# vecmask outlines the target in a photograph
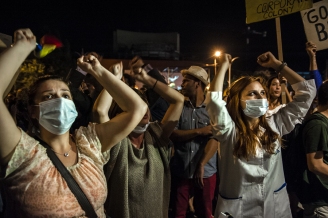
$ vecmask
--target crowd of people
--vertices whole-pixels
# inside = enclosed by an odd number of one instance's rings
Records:
[[[122,62],[115,64],[108,69],[101,65],[101,57],[95,52],[82,56],[64,79],[54,75],[45,75],[37,79],[28,89],[23,91],[27,95],[17,94],[17,102],[12,104],[11,92],[22,63],[35,48],[36,39],[30,29],[20,29],[15,32],[13,46],[0,53],[0,92],[3,99],[0,103],[0,142],[2,217],[54,217],[173,218],[195,217],[199,218],[242,217],[328,217],[328,83],[322,79],[316,63],[316,45],[310,42],[306,43],[306,49],[310,62],[310,72],[313,79],[306,80],[268,51],[258,56],[257,63],[263,67],[275,70],[275,74],[269,78],[250,76],[241,76],[224,90],[224,78],[231,62],[231,55],[221,54],[219,68],[211,82],[206,71],[201,66],[192,66],[181,71],[183,78],[180,91],[169,87],[158,70],[147,64],[139,57],[134,57],[130,62],[130,74],[124,74]],[[135,89],[135,81],[145,84],[142,89]]]

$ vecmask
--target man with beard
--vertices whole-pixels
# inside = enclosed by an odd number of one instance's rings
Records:
[[[171,136],[174,146],[174,154],[171,161],[172,183],[172,187],[171,200],[174,217],[186,217],[186,213],[188,208],[189,197],[194,196],[193,204],[195,209],[195,215],[199,218],[211,218],[212,214],[212,202],[214,195],[216,184],[217,160],[217,155],[213,155],[217,152],[218,145],[217,141],[211,138],[212,134],[209,117],[204,104],[205,96],[204,91],[208,83],[208,74],[203,68],[196,66],[192,66],[187,70],[182,70],[183,79],[181,87],[182,87],[181,93],[185,96],[185,101],[182,113],[180,117],[179,122]]]

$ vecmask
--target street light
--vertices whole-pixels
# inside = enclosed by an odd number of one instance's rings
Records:
[[[214,61],[214,72],[216,76],[217,65],[216,67],[217,64],[216,59],[217,56],[218,58],[221,54],[221,52],[220,51],[216,51],[214,55],[215,56]]]
[[[230,89],[231,83],[231,66],[234,61],[240,57],[235,57],[231,59],[229,65],[229,69],[228,74],[229,72],[228,76],[229,76],[228,81],[229,85],[228,83]]]

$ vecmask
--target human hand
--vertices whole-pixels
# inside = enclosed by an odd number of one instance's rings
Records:
[[[317,47],[316,46],[313,42],[309,41],[310,42],[306,42],[306,50],[310,58],[312,58],[316,56],[316,51]]]
[[[225,70],[227,70],[231,62],[232,58],[230,54],[224,53],[225,54],[221,54],[218,59],[218,64],[221,65],[221,69],[222,68],[226,68],[222,70],[224,70],[224,72],[226,72]]]
[[[196,184],[199,188],[203,188],[204,186],[203,178],[204,176],[204,166],[200,164],[199,163],[194,173],[194,179]]]
[[[135,56],[130,62],[129,64],[131,69],[130,71],[130,75],[135,79],[141,82],[145,83],[150,77],[142,67],[144,64],[143,60],[138,56]]]
[[[140,67],[141,69],[144,64],[143,60],[138,56],[135,56],[130,62],[129,64],[132,71],[136,74],[138,74],[140,71]]]
[[[81,57],[77,59],[77,66],[81,68],[84,71],[88,73],[89,73],[94,76],[96,74],[103,70],[103,66],[102,66],[97,58],[91,54],[90,54],[86,56],[81,56]]]
[[[275,69],[275,70],[281,65],[281,61],[280,61],[270,52],[266,52],[257,57],[257,63],[264,67],[271,68]]]
[[[278,75],[280,76],[278,76],[281,84],[282,83],[283,83],[287,85],[287,79],[285,77],[281,76],[281,74]]]
[[[204,136],[208,135],[212,135],[212,127],[213,126],[210,125],[200,128],[200,131],[201,135],[205,135]]]
[[[25,48],[31,51],[35,49],[36,45],[36,38],[30,29],[26,28],[28,29],[20,29],[15,31],[14,36],[14,45],[19,44],[23,44],[23,45],[27,47]]]
[[[109,71],[113,73],[114,75],[120,79],[122,78],[123,74],[123,67],[122,60],[121,62],[114,64],[111,66],[110,65]]]

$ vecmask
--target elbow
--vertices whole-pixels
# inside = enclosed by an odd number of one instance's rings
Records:
[[[142,104],[139,105],[137,109],[136,111],[135,109],[136,113],[140,114],[140,118],[141,118],[146,114],[148,107],[148,105],[144,102],[142,100]]]
[[[106,116],[104,115],[108,114],[108,109],[107,111],[99,108],[93,108],[92,113],[93,116],[99,116],[97,117]]]
[[[309,171],[310,171],[315,174],[318,175],[319,175],[321,171],[320,170],[320,166],[311,164],[309,166],[308,164]]]

